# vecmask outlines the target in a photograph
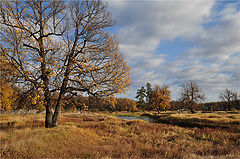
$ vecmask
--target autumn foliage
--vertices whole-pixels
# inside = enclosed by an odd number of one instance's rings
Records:
[[[162,87],[158,85],[155,85],[154,89],[153,87],[153,91],[149,100],[150,100],[149,102],[152,107],[153,108],[157,110],[159,114],[160,110],[165,110],[170,107],[170,103],[169,105],[171,98],[171,91],[169,90],[169,86],[167,85],[163,85]]]

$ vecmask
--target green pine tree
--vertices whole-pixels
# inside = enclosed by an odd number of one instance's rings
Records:
[[[151,96],[153,92],[152,87],[152,85],[148,82],[146,85],[146,89],[147,87],[146,92],[146,102],[149,103]]]
[[[145,106],[146,106],[144,98],[146,98],[146,91],[144,87],[142,85],[141,89],[138,89],[137,91],[137,95],[138,96],[134,97],[138,99],[138,108],[143,109],[141,110],[145,110]]]

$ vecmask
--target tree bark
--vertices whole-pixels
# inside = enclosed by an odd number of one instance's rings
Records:
[[[61,106],[60,108],[60,103],[62,96],[62,94],[64,93],[60,92],[58,100],[56,104],[54,113],[52,117],[52,127],[56,127],[58,123],[58,119],[60,112]]]
[[[56,104],[54,113],[52,119],[52,127],[56,127],[58,122],[58,118],[60,113],[61,106],[60,108],[60,102],[62,98],[62,96],[64,96],[66,90],[65,90],[69,79],[70,67],[72,64],[72,58],[74,51],[73,52],[72,50],[70,57],[69,55],[69,59],[66,70],[64,77],[62,86],[61,87],[58,99]],[[73,50],[75,49],[75,45],[74,48]]]
[[[53,127],[52,123],[53,113],[50,106],[48,105],[47,104],[46,109],[45,123],[45,127],[48,128]]]
[[[60,111],[58,108],[57,111],[55,109],[54,115],[52,117],[52,127],[56,127],[58,123],[58,119]],[[60,107],[59,106],[59,108],[60,108]]]

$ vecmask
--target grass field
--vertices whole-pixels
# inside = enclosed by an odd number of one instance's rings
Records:
[[[193,127],[202,128],[206,127],[210,128],[227,129],[231,131],[240,132],[240,113],[238,112],[229,112],[219,111],[221,112],[206,113],[186,114],[180,114],[168,112],[164,112],[160,114],[152,113],[146,113],[142,115],[147,116],[156,119],[159,123],[163,123],[167,124],[176,125],[183,127]]]
[[[0,133],[1,143],[1,158],[93,158],[240,158],[240,133],[239,129],[240,115],[225,113],[220,114],[216,113],[208,114],[175,114],[165,113],[155,116],[159,121],[168,120],[170,124],[150,123],[140,120],[121,120],[112,115],[127,115],[127,113],[96,113],[86,112],[81,114],[77,113],[66,113],[61,115],[58,127],[48,129],[44,128],[44,114],[23,115],[5,114],[1,114],[1,129]],[[215,127],[206,125],[202,127],[186,127],[177,126],[173,121],[192,123],[215,125]],[[139,116],[141,113],[133,113],[132,116]],[[227,128],[222,126],[228,125]]]

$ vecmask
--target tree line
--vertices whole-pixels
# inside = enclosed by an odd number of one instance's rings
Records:
[[[169,90],[169,86],[165,85],[162,86],[156,85],[154,87],[149,83],[146,84],[146,88],[142,87],[136,91],[136,95],[137,101],[127,98],[115,98],[115,96],[102,97],[98,96],[83,96],[82,94],[76,95],[69,94],[65,94],[61,102],[61,111],[81,111],[85,110],[98,111],[145,111],[154,110],[158,112],[162,111],[171,110],[179,110],[186,109],[193,113],[197,110],[209,111],[222,110],[228,111],[234,109],[239,111],[239,98],[236,92],[228,89],[223,90],[219,95],[220,102],[203,103],[205,96],[195,81],[190,81],[182,85],[182,87],[179,100],[175,101],[171,101],[171,91]],[[33,91],[28,93],[13,85],[12,86],[1,78],[1,89],[0,93],[1,101],[1,111],[6,111],[22,109],[30,110],[31,109],[35,109],[40,112],[46,109],[42,103],[44,96],[37,93]],[[52,105],[56,104],[59,95],[56,93],[51,96]],[[35,100],[36,97],[39,100]]]
[[[74,96],[70,94],[66,94],[61,101],[60,105],[61,105],[61,112],[78,111],[90,110],[93,111],[127,111],[131,112],[133,111],[137,111],[137,102],[128,98],[115,98],[115,96],[102,97],[98,96],[84,96],[80,94],[75,96]],[[0,94],[1,102],[0,107],[0,111],[5,111],[3,112],[14,110],[24,109],[25,110],[30,110],[34,109],[38,111],[39,112],[41,112],[45,110],[45,105],[41,102],[44,100],[44,96],[39,96],[37,101],[33,99],[39,94],[35,92],[31,92],[30,94],[26,94],[25,92],[21,90],[17,87],[12,87],[6,83],[3,86],[1,82],[1,89]],[[51,103],[52,105],[56,104],[59,95],[56,93],[52,95],[51,100],[52,98]]]
[[[164,86],[157,85],[159,84],[153,86],[149,83],[146,84],[146,88],[143,86],[137,90],[137,94],[135,98],[137,99],[137,108],[143,110],[155,110],[159,113],[160,111],[173,110],[179,110],[186,109],[193,113],[197,110],[206,110],[210,111],[219,110],[234,110],[232,109],[239,110],[240,108],[240,94],[229,89],[224,89],[226,90],[221,91],[218,97],[220,101],[218,102],[204,103],[206,96],[205,94],[199,86],[195,81],[188,81],[181,85],[180,96],[178,100],[174,101],[171,100],[171,92],[168,85],[162,85]]]

